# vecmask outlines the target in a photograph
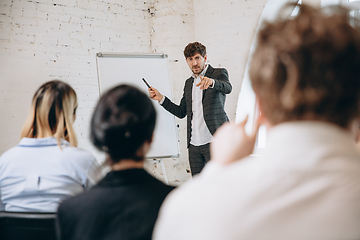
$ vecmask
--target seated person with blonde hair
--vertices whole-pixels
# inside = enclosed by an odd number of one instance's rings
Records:
[[[275,22],[265,24],[259,32],[257,47],[251,61],[250,74],[253,89],[256,95],[261,113],[258,121],[268,127],[268,142],[266,148],[260,157],[249,157],[236,161],[251,153],[254,146],[258,125],[250,136],[246,135],[244,129],[245,121],[238,125],[229,123],[220,128],[215,134],[211,149],[212,160],[194,180],[183,185],[168,196],[161,208],[154,232],[154,240],[199,239],[214,240],[257,239],[295,240],[360,239],[360,156],[354,145],[350,130],[352,121],[360,115],[360,32],[349,24],[349,16],[345,10],[338,8],[317,9],[301,4],[298,16],[290,19],[280,19]]]
[[[0,158],[0,211],[33,212],[56,212],[59,204],[65,199],[80,193],[94,185],[101,178],[96,159],[89,153],[77,148],[77,139],[73,127],[77,105],[77,99],[75,91],[67,84],[61,81],[51,81],[42,85],[35,93],[32,102],[30,111],[22,131],[20,144],[6,151]]]

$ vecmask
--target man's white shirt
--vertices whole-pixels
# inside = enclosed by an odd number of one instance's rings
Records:
[[[203,103],[202,105],[203,93],[204,91],[199,87],[195,86],[202,81],[200,77],[204,77],[208,67],[207,64],[203,71],[196,77],[194,73],[192,76],[194,79],[192,91],[192,108],[193,116],[191,120],[191,124],[192,128],[190,143],[195,146],[199,146],[204,145],[211,142],[213,138],[208,128],[204,119],[203,112]]]

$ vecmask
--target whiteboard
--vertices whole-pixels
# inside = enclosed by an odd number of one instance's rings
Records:
[[[166,54],[136,54],[114,53],[97,53],[97,65],[99,89],[100,95],[112,87],[122,84],[128,84],[136,87],[148,95],[148,89],[142,80],[142,77],[146,79],[148,83],[170,99],[173,99],[170,74],[168,63],[168,59]],[[152,100],[157,114],[156,123],[153,140],[150,150],[146,157],[149,159],[168,158],[179,157],[180,153],[179,145],[178,128],[175,121],[175,117],[164,109],[157,101]]]

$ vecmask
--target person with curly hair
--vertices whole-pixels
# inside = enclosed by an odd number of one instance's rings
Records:
[[[244,127],[246,120],[239,124],[226,123],[216,132],[211,147],[212,159],[197,178],[174,191],[164,202],[155,227],[154,240],[201,239],[213,240],[254,239],[307,239],[360,239],[360,155],[354,145],[351,130],[352,122],[360,116],[360,28],[350,25],[348,12],[340,7],[314,8],[307,5],[299,5],[298,15],[289,19],[282,19],[264,24],[259,32],[257,46],[251,61],[250,77],[261,114],[252,134],[246,135]],[[259,157],[247,157],[253,150],[258,126],[261,122],[268,127],[268,142],[266,148]]]

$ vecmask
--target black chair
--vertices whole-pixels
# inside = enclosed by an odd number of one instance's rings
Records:
[[[56,240],[56,230],[55,225],[56,213],[42,213],[20,212],[0,212],[0,239],[3,240]]]

